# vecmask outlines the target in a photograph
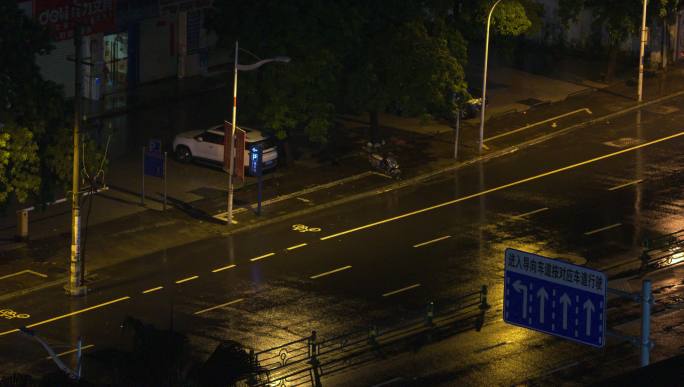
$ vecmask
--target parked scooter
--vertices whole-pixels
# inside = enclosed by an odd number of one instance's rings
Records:
[[[390,153],[383,155],[380,149],[384,142],[374,144],[369,142],[366,146],[366,149],[368,153],[368,158],[369,162],[373,168],[397,180],[401,178],[401,171],[398,163],[395,157]]]

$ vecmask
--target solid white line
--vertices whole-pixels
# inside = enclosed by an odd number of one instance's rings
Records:
[[[552,170],[482,191],[431,206],[398,215],[390,218],[384,219],[368,224],[321,237],[320,240],[326,240],[339,237],[341,236],[405,218],[462,202],[471,199],[516,186],[580,167],[586,165],[617,156],[639,149],[684,136],[684,131],[638,145],[607,154]]]
[[[420,284],[415,284],[396,290],[392,291],[382,294],[382,297],[387,297],[393,295],[409,290],[416,288],[420,286]]]
[[[446,236],[440,237],[435,239],[424,242],[414,245],[412,246],[415,248],[427,245],[433,243],[441,241],[447,239],[451,237],[452,236],[448,235]]]
[[[25,270],[7,275],[0,277],[0,280],[13,277],[16,276],[26,273],[31,274],[42,277],[43,278],[47,278],[47,275],[30,270],[26,269],[28,270]]]
[[[494,136],[484,139],[483,142],[487,142],[495,139],[510,135],[533,127],[546,123],[575,114],[585,111],[589,114],[593,113],[587,108],[583,108],[574,111],[544,120],[507,132]]]
[[[157,291],[163,289],[163,286],[157,286],[159,287],[152,288],[142,291],[142,294],[145,294]]]
[[[604,231],[621,226],[623,224],[621,223],[618,223],[614,224],[601,228],[590,231],[584,233],[584,235],[588,236],[596,233]]]
[[[194,315],[198,315],[212,310],[225,307],[234,304],[238,303],[244,300],[242,299],[244,298],[240,298],[226,303],[201,310],[193,313]]]
[[[311,276],[310,275],[310,279],[315,279],[326,276],[332,274],[342,271],[352,268],[351,264],[347,266],[341,267],[330,271]]]
[[[59,357],[73,353],[78,352],[78,348],[74,349],[59,353],[60,354],[56,354],[57,357]],[[82,351],[93,347],[95,346],[94,344],[90,344],[88,345],[82,346],[81,349]],[[48,360],[51,360],[53,356],[49,356],[44,359]]]
[[[188,277],[174,282],[177,284],[180,284],[186,282],[199,278],[200,277],[196,275],[194,276]]]
[[[295,192],[279,196],[262,202],[262,206],[266,206],[272,204],[295,197],[304,195],[321,190],[333,187],[353,181],[361,179],[374,174],[385,176],[372,171],[368,171],[360,174],[351,176],[341,179],[302,190]],[[227,212],[222,212],[213,216],[213,217],[225,221],[227,217]],[[247,211],[245,207],[241,207],[234,210],[234,213]],[[247,204],[247,207],[254,208],[258,205],[255,203]]]
[[[288,251],[303,247],[307,245],[307,243],[303,243],[301,244],[300,244],[286,248],[287,251],[288,249]]]
[[[257,257],[251,258],[250,261],[254,262],[274,255],[276,254],[272,252]]]
[[[93,306],[88,307],[55,317],[45,320],[31,324],[26,326],[26,328],[31,328],[49,323],[69,317],[84,313],[86,312],[116,303],[126,300],[130,299],[130,296],[120,297],[120,298],[101,303]],[[19,331],[19,329],[15,329],[0,333],[0,336],[8,334]]]
[[[607,189],[610,191],[618,190],[618,189],[626,187],[632,185],[638,184],[644,181],[642,180],[644,179],[640,179],[632,181],[631,181],[627,183],[616,186]]]
[[[533,215],[547,210],[550,209],[545,207],[546,208],[541,208],[536,210],[513,216],[516,218],[523,218],[527,216]]]
[[[212,270],[212,273],[215,273],[220,272],[224,270],[230,269],[236,267],[236,265],[235,264],[231,264],[223,267]]]

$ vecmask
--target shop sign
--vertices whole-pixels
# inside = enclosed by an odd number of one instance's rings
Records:
[[[116,29],[115,20],[115,0],[35,0],[33,3],[33,17],[39,24],[47,27],[52,31],[54,39],[58,41],[65,40],[73,38],[74,28],[77,23],[81,23],[83,35],[87,35],[102,32],[111,32]]]

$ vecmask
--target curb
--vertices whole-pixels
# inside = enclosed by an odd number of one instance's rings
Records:
[[[229,231],[220,234],[225,236],[232,235],[244,231],[252,230],[258,227],[268,225],[292,218],[293,217],[305,215],[314,212],[368,197],[387,192],[425,181],[438,175],[480,162],[487,161],[510,154],[529,147],[569,133],[580,128],[626,114],[644,107],[660,103],[670,99],[676,98],[684,95],[684,91],[680,91],[672,94],[626,108],[620,111],[607,114],[600,117],[593,118],[589,120],[521,143],[504,148],[500,150],[449,166],[436,169],[432,171],[421,174],[412,178],[391,184],[382,189],[377,189],[361,193],[341,199],[277,217]]]
[[[308,208],[250,224],[227,231],[216,233],[221,236],[228,236],[266,226],[286,220],[344,204],[361,199],[395,190],[426,181],[436,176],[480,162],[484,162],[513,153],[526,148],[569,133],[577,129],[626,114],[644,107],[660,103],[684,95],[684,90],[672,94],[626,108],[620,111],[609,113],[546,135],[504,148],[486,155],[482,155],[469,160],[445,167],[439,168],[399,182],[388,185],[380,189],[375,189]],[[34,287],[20,290],[0,296],[0,301],[3,301],[65,283],[67,276]],[[102,265],[93,267],[90,274],[109,265]]]

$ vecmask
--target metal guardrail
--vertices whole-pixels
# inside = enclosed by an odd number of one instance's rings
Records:
[[[384,357],[392,350],[400,350],[401,346],[423,337],[429,342],[438,338],[446,337],[472,329],[480,330],[484,323],[486,312],[490,307],[487,301],[487,286],[482,286],[480,290],[462,295],[452,302],[436,305],[433,301],[427,304],[425,312],[399,324],[392,324],[393,321],[371,325],[367,328],[351,331],[334,337],[321,339],[314,330],[311,335],[282,345],[258,352],[251,351],[250,356],[255,372],[242,380],[238,385],[245,386],[321,386],[321,376],[328,375]]]
[[[658,269],[684,260],[684,230],[681,230],[656,238],[644,240],[644,250],[640,256],[641,264],[641,272],[653,269]]]

